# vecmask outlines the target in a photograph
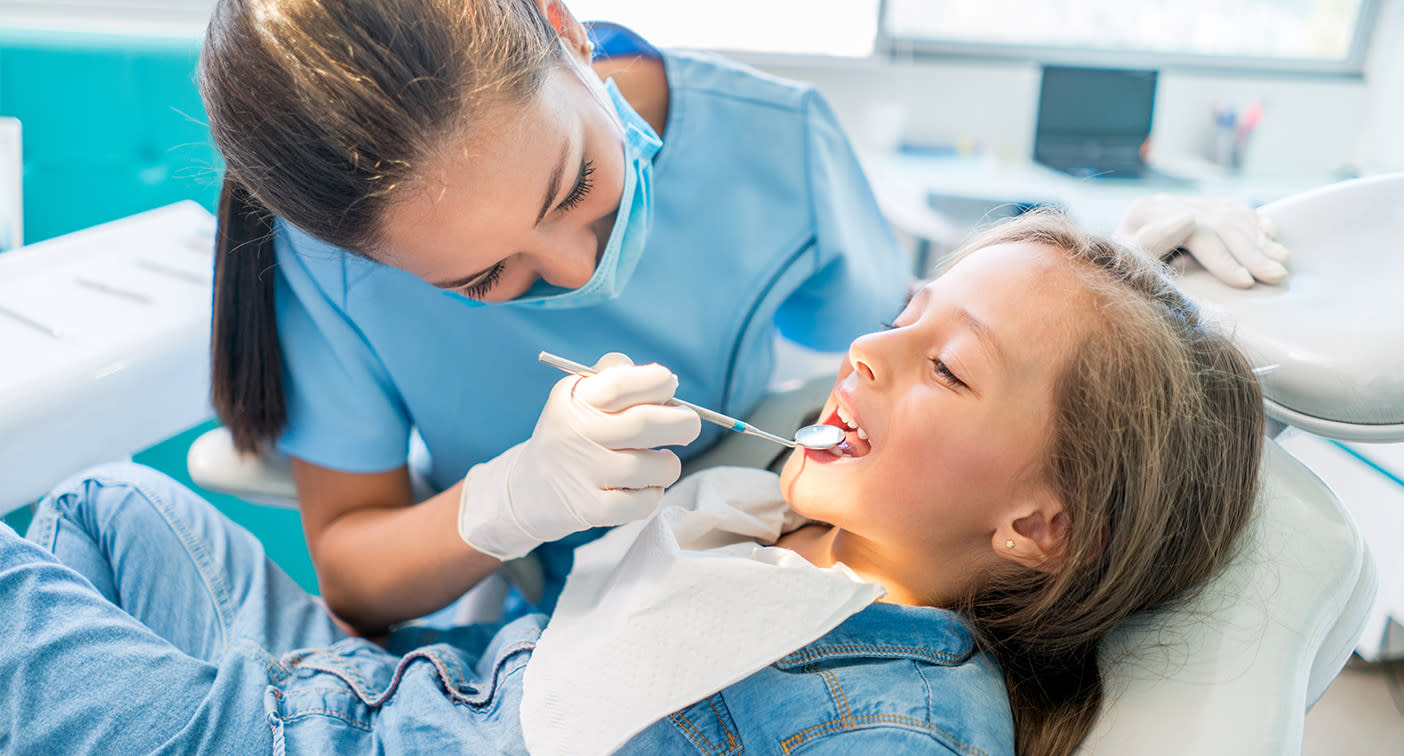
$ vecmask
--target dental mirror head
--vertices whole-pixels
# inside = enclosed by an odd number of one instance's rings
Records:
[[[800,447],[815,450],[826,450],[837,446],[845,440],[845,433],[843,429],[833,425],[820,424],[801,427],[795,434],[795,444]]]

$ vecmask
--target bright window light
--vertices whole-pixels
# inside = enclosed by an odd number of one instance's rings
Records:
[[[844,56],[865,56],[872,53],[878,18],[878,0],[707,0],[703,2],[680,2],[676,0],[569,0],[567,4],[575,16],[582,20],[612,21],[631,28],[657,46]]]
[[[1352,55],[1357,31],[1368,3],[1363,0],[1086,0],[1001,0],[937,2],[930,0],[888,0],[884,22],[888,36],[898,45],[904,41],[1112,51],[1160,54],[1309,61],[1345,61]]]
[[[214,0],[0,0],[0,22],[6,29],[44,29],[106,34],[119,34],[185,37],[198,37],[203,31],[214,6]]]
[[[581,20],[612,21],[629,27],[659,47],[673,47],[841,56],[867,56],[873,53],[879,14],[879,0],[712,0],[685,3],[674,0],[567,0],[567,7]],[[115,23],[124,27],[150,26],[153,30],[176,23],[203,28],[216,0],[0,0],[0,20],[13,26],[41,25],[102,30]]]

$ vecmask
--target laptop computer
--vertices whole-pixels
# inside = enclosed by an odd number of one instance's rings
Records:
[[[1117,178],[1173,178],[1152,169],[1145,161],[1146,146],[1151,130],[1157,75],[1157,71],[1059,66],[1045,66],[1043,70],[1034,148],[1035,161],[1078,177]]]

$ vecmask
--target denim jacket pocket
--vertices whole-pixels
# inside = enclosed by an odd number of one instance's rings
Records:
[[[669,715],[668,719],[680,734],[697,748],[699,752],[708,756],[731,756],[742,753],[743,745],[730,713],[721,695],[717,694]]]

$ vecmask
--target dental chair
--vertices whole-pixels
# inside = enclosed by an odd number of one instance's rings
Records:
[[[1084,756],[1220,753],[1274,755],[1300,753],[1304,715],[1325,691],[1356,647],[1378,585],[1374,564],[1355,521],[1331,489],[1271,437],[1265,443],[1260,497],[1240,550],[1200,596],[1172,609],[1134,618],[1110,637],[1101,651],[1106,693],[1100,718],[1078,752]],[[1293,252],[1292,277],[1285,285],[1236,290],[1221,284],[1190,262],[1182,262],[1182,287],[1231,333],[1260,370],[1274,434],[1288,424],[1339,440],[1404,441],[1404,298],[1404,268],[1394,251],[1404,234],[1404,178],[1404,174],[1338,184],[1271,204],[1262,210],[1278,224],[1280,240]],[[202,486],[250,498],[289,500],[293,490],[283,461],[232,456],[226,435],[216,429],[190,448],[191,476]],[[790,391],[772,394],[748,420],[781,433],[798,428],[826,397],[832,379],[820,377]],[[772,445],[737,433],[689,464],[684,472],[720,464],[767,465],[777,457]],[[1351,312],[1344,303],[1369,301],[1368,312]]]
[[[1261,211],[1278,226],[1280,240],[1293,252],[1291,279],[1281,285],[1234,290],[1182,255],[1180,287],[1227,330],[1258,370],[1273,430],[1295,426],[1267,441],[1262,468],[1262,489],[1247,542],[1225,571],[1190,605],[1127,623],[1102,648],[1108,684],[1102,716],[1079,751],[1083,754],[1156,753],[1300,753],[1304,713],[1320,698],[1359,642],[1378,584],[1374,563],[1353,518],[1329,487],[1283,447],[1305,432],[1336,442],[1404,442],[1404,302],[1397,296],[1404,279],[1400,248],[1404,233],[1404,173],[1338,183],[1268,205]]]

